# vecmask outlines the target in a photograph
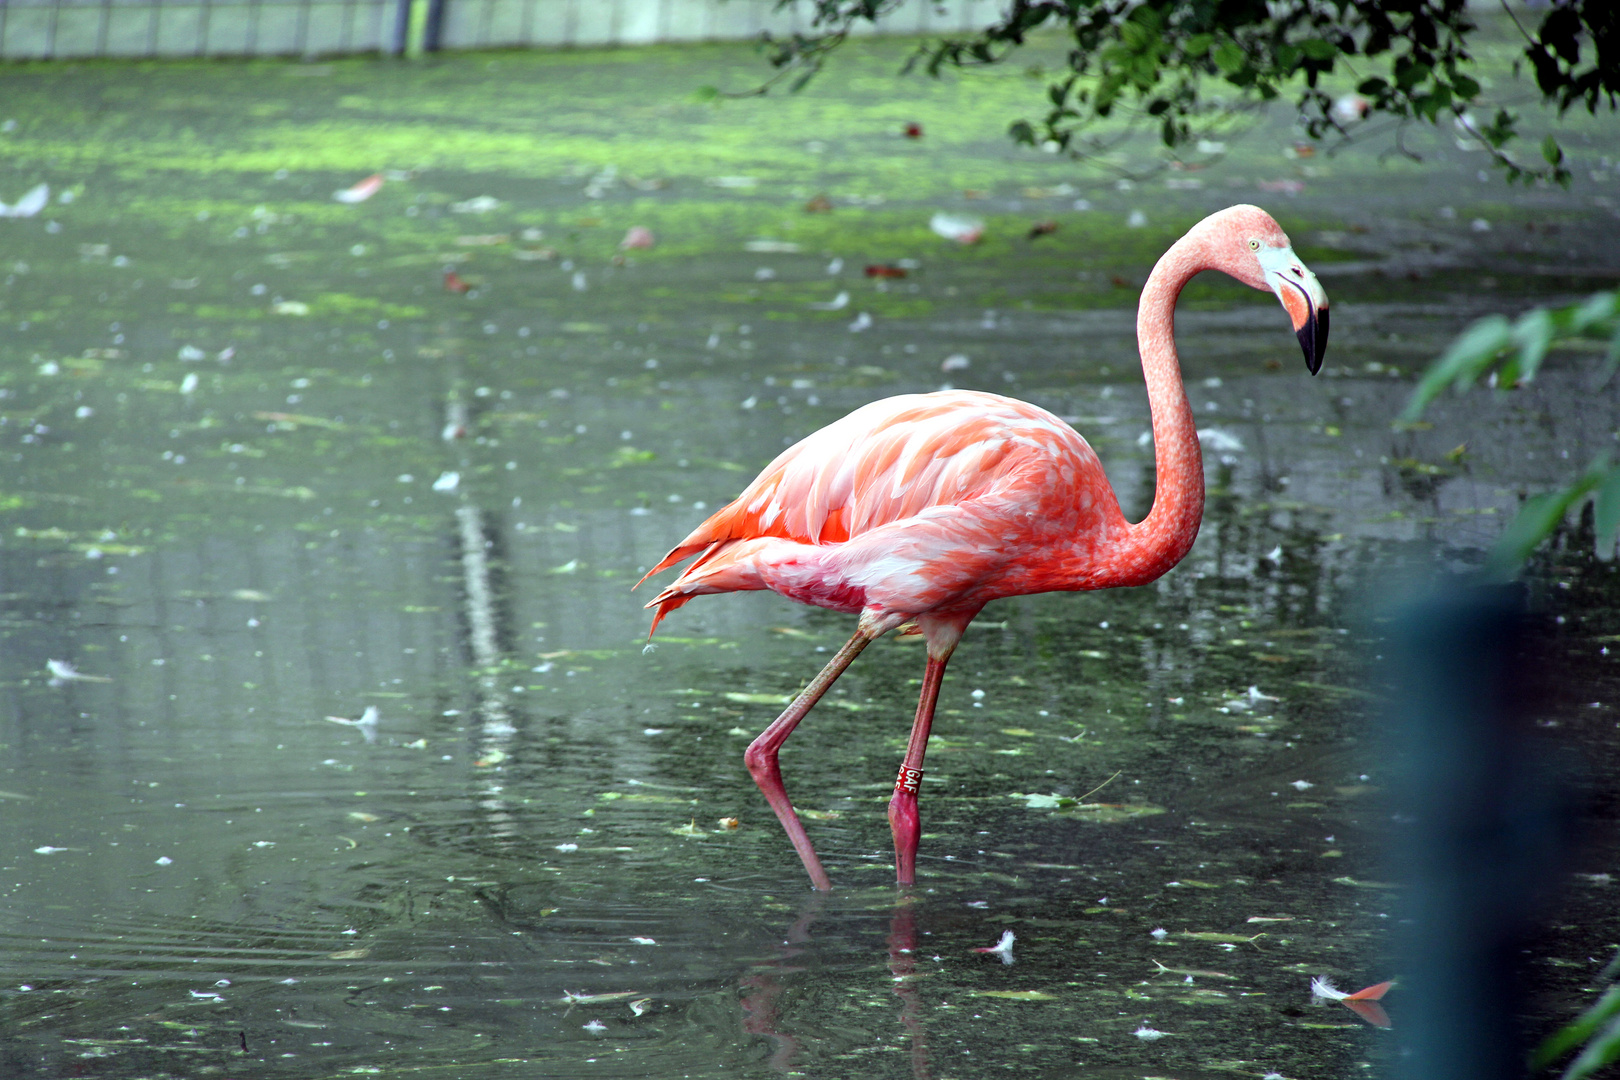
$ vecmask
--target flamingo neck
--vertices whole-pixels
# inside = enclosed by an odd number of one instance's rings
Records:
[[[1201,523],[1205,499],[1203,463],[1194,416],[1186,394],[1174,341],[1174,310],[1179,293],[1190,278],[1212,265],[1201,230],[1182,238],[1158,260],[1143,289],[1139,302],[1137,334],[1149,402],[1155,457],[1156,488],[1152,508],[1142,521],[1129,527],[1119,566],[1129,567],[1127,584],[1139,584],[1154,580],[1179,562],[1192,547]]]

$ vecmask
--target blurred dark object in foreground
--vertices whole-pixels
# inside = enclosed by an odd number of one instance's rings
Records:
[[[1518,586],[1476,586],[1457,583],[1401,607],[1388,640],[1395,686],[1387,740],[1398,775],[1392,793],[1396,816],[1391,855],[1405,901],[1398,947],[1405,991],[1396,1027],[1403,1044],[1398,1075],[1406,1080],[1517,1080],[1525,1075],[1526,1054],[1514,1014],[1521,998],[1521,949],[1571,847],[1574,817],[1567,788],[1555,779],[1548,753],[1533,735],[1537,674],[1526,658],[1529,633],[1524,590]]]

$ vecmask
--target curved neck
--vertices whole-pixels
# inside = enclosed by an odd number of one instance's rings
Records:
[[[1144,520],[1129,527],[1124,546],[1134,557],[1122,561],[1132,567],[1128,584],[1150,582],[1178,563],[1191,548],[1201,523],[1205,498],[1203,464],[1193,413],[1186,394],[1174,342],[1174,308],[1181,289],[1191,277],[1210,266],[1202,235],[1196,233],[1183,237],[1160,258],[1144,286],[1139,303],[1137,334],[1150,408],[1155,455],[1156,486],[1152,508]]]

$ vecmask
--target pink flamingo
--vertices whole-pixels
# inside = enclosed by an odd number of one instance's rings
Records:
[[[698,559],[646,606],[657,609],[652,626],[699,594],[769,589],[796,601],[860,616],[854,636],[745,752],[745,764],[784,827],[818,891],[832,887],[780,779],[778,749],[827,689],[870,642],[892,629],[925,637],[927,664],[911,736],[889,807],[899,884],[913,884],[920,824],[917,803],[926,745],[946,663],[973,617],[993,599],[1048,591],[1097,589],[1150,583],[1176,565],[1192,547],[1204,509],[1204,479],[1200,448],[1174,345],[1173,311],[1179,292],[1193,275],[1211,268],[1278,296],[1291,318],[1312,375],[1320,368],[1328,332],[1328,299],[1273,218],[1257,207],[1239,204],[1200,221],[1158,261],[1141,293],[1137,329],[1156,450],[1156,492],[1150,513],[1136,525],[1127,522],[1095,452],[1070,426],[1038,406],[990,393],[952,390],[878,400],[810,435],[778,456],[737,499],[700,525],[645,576],[650,577],[695,554]]]

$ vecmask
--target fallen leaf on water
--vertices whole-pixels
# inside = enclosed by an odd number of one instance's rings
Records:
[[[273,422],[290,429],[302,426],[318,427],[335,431],[346,431],[348,426],[340,422],[313,416],[273,411],[255,411],[252,415],[254,419]]]
[[[569,991],[565,990],[561,1002],[569,1004],[591,1004],[617,1002],[638,997],[639,991],[612,992],[597,994]]]
[[[366,958],[372,950],[368,947],[362,947],[328,954],[328,958],[338,960],[354,960]]]
[[[1200,932],[1184,931],[1176,936],[1194,940],[1217,943],[1236,944],[1254,943],[1258,938],[1268,936],[1263,932],[1250,936],[1213,932]]]
[[[906,278],[908,272],[903,268],[888,264],[872,264],[866,266],[864,272],[867,277],[873,278],[896,279]]]
[[[973,996],[998,998],[1007,1000],[1028,1001],[1046,1001],[1057,1000],[1056,996],[1042,991],[1034,990],[1025,990],[1023,991],[975,991]]]
[[[823,194],[818,194],[806,203],[804,207],[805,212],[812,213],[832,212],[833,205],[828,197]]]
[[[1161,973],[1198,977],[1231,980],[1236,981],[1236,976],[1217,971],[1209,970],[1187,969],[1169,967],[1155,960],[1153,962]]]
[[[452,293],[463,294],[470,290],[471,286],[453,270],[444,273],[444,288]]]
[[[727,692],[723,695],[727,700],[738,703],[757,704],[778,704],[785,705],[792,701],[792,695],[782,694]]]

